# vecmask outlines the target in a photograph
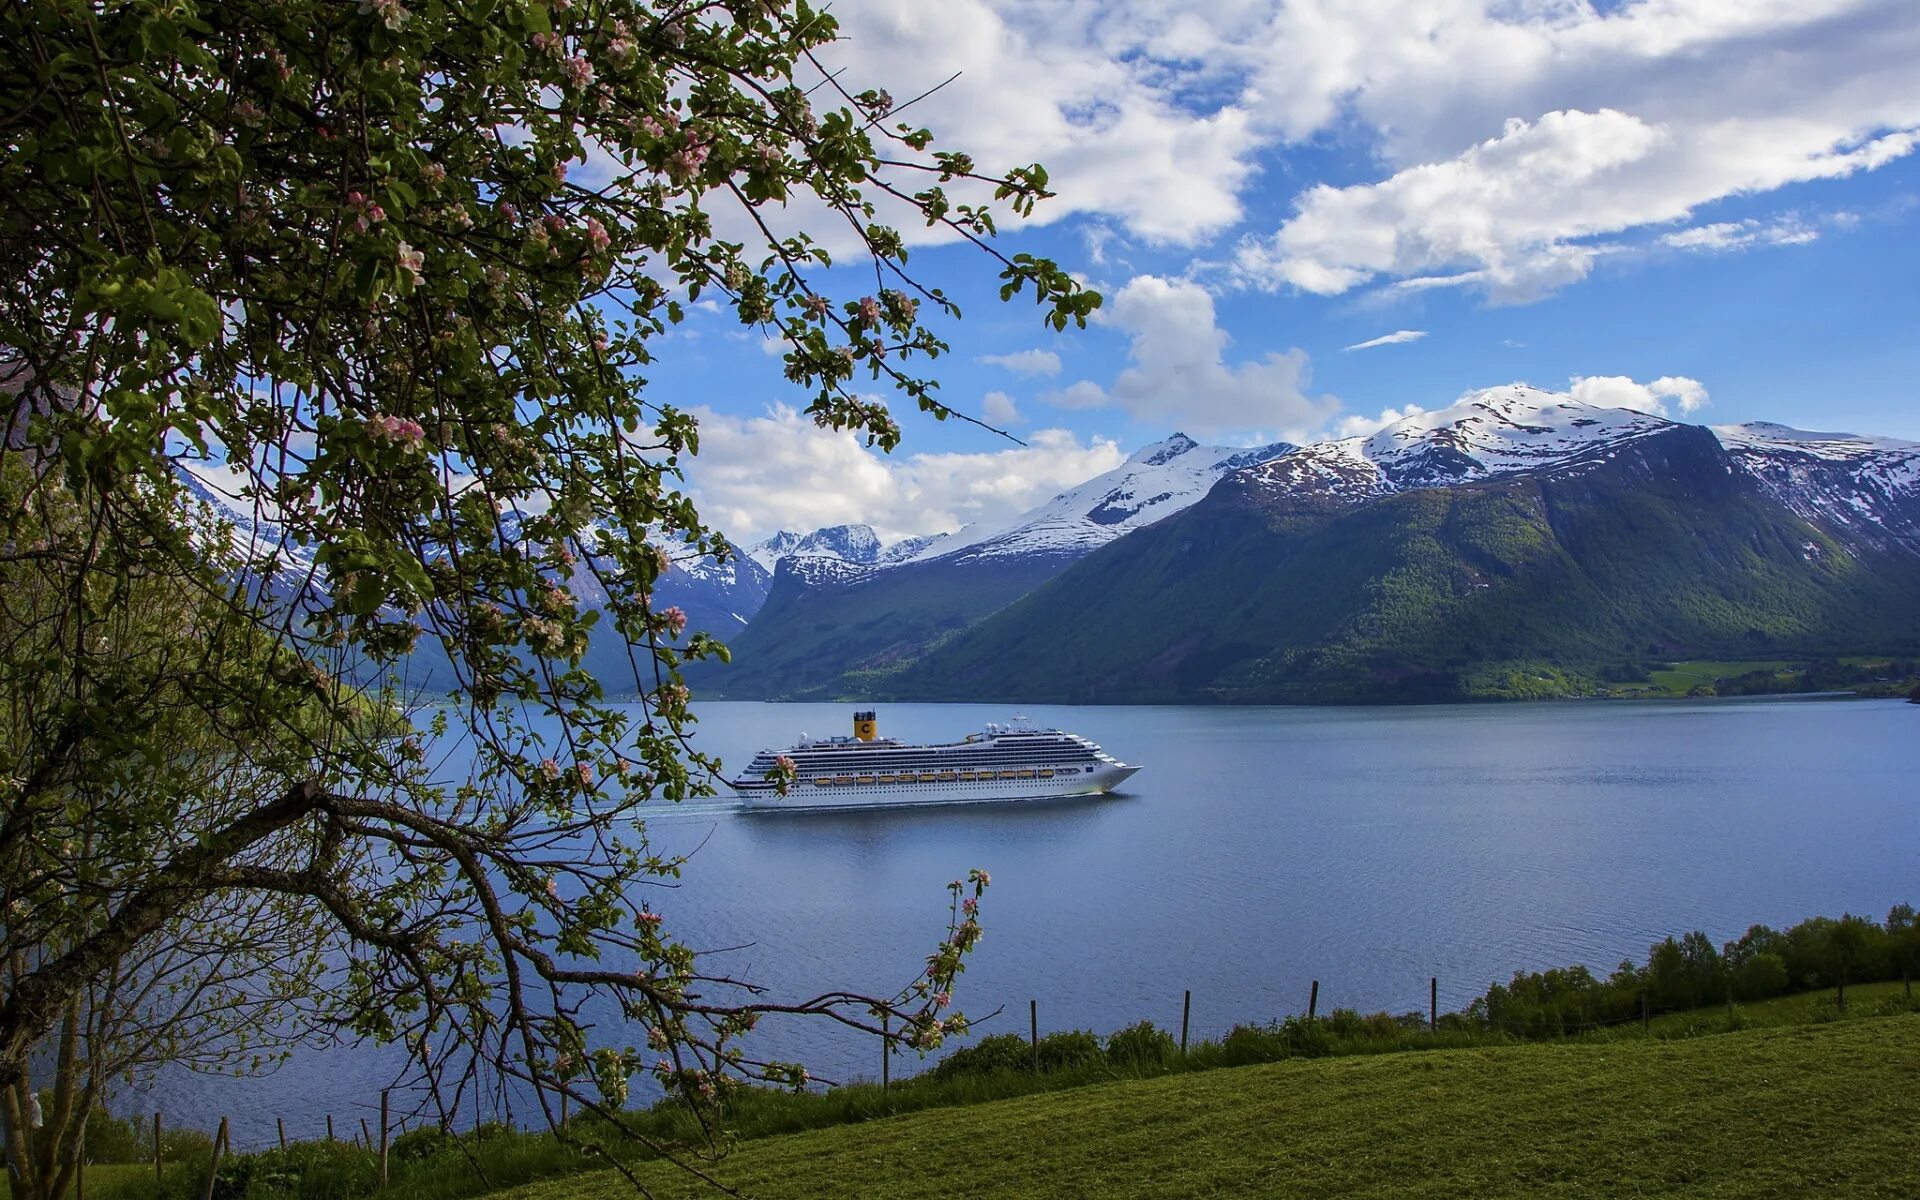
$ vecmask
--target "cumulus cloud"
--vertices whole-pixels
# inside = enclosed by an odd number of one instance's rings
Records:
[[[1002,355],[983,355],[981,361],[988,364],[1000,366],[1020,376],[1057,376],[1061,369],[1061,360],[1056,352],[1038,349],[1029,349]]]
[[[1409,343],[1424,338],[1428,334],[1423,330],[1399,330],[1394,332],[1344,347],[1345,351],[1355,351],[1384,346]]]
[[[939,4],[900,4],[892,0],[841,0],[832,7],[843,37],[821,53],[823,62],[860,86],[882,86],[903,101],[959,73],[959,77],[913,106],[906,119],[929,126],[987,167],[1004,168],[1038,160],[1046,165],[1056,197],[1035,210],[1042,223],[1081,213],[1110,218],[1137,239],[1187,245],[1236,223],[1242,213],[1239,195],[1263,140],[1232,91],[1205,100],[1188,90],[1186,77],[1129,53],[1110,36],[1118,27],[1093,28],[1083,5],[1026,5],[1009,0],[948,0]],[[908,237],[925,237],[924,231],[905,226]]]
[[[865,447],[851,433],[821,429],[793,407],[776,406],[757,416],[736,416],[695,408],[701,424],[701,452],[688,466],[688,487],[705,519],[736,541],[751,541],[781,528],[803,530],[850,521],[871,524],[884,540],[955,530],[969,523],[1007,520],[1072,485],[1117,467],[1126,457],[1116,442],[1097,437],[1085,442],[1068,429],[1044,429],[1031,435],[1027,446],[972,453],[952,452],[889,456]]]
[[[1586,277],[1601,256],[1724,198],[1870,170],[1910,154],[1920,145],[1920,29],[1908,0],[1814,0],[1793,4],[1729,4],[1711,0],[1644,0],[1607,11],[1583,4],[1499,4],[1484,0],[1421,7],[1292,0],[1236,52],[1250,75],[1249,108],[1290,137],[1304,138],[1348,121],[1376,131],[1389,174],[1376,182],[1309,189],[1274,234],[1246,241],[1235,260],[1243,283],[1330,295],[1382,282],[1402,291],[1449,285],[1477,290],[1498,302],[1528,301]],[[1805,238],[1785,226],[1775,235],[1730,224],[1679,248],[1733,249]]]
[[[1337,399],[1308,396],[1309,368],[1306,353],[1297,349],[1230,364],[1224,356],[1231,339],[1217,324],[1213,297],[1196,282],[1137,275],[1109,299],[1101,320],[1129,335],[1129,364],[1107,387],[1084,379],[1045,398],[1062,407],[1116,406],[1143,421],[1201,431],[1264,429],[1300,430],[1318,427],[1338,409]]]
[[[1590,240],[1642,226],[1683,220],[1697,206],[1735,191],[1757,191],[1878,166],[1913,149],[1920,135],[1900,131],[1866,139],[1807,145],[1773,122],[1736,122],[1689,129],[1655,125],[1629,113],[1554,111],[1533,122],[1511,119],[1502,133],[1447,161],[1412,167],[1378,183],[1346,187],[1316,186],[1301,197],[1295,213],[1272,238],[1245,241],[1236,259],[1240,278],[1259,287],[1289,286],[1318,294],[1339,294],[1383,276],[1402,278],[1404,284],[1476,286],[1497,302],[1529,301],[1583,278],[1606,247]]]
[[[1344,416],[1332,427],[1331,438],[1338,439],[1369,435],[1398,421],[1428,411],[1420,405],[1408,404],[1400,408],[1386,407],[1376,416],[1371,417],[1357,413]]]
[[[1023,418],[1014,399],[1006,393],[998,391],[989,391],[983,398],[982,417],[987,423],[1004,427],[1022,422]]]
[[[1570,394],[1574,400],[1595,406],[1629,408],[1657,415],[1668,415],[1667,401],[1673,401],[1681,414],[1690,414],[1710,403],[1707,388],[1697,380],[1688,377],[1664,376],[1643,384],[1624,376],[1574,376],[1571,381]]]

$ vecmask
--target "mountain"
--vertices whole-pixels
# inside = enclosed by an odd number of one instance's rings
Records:
[[[1850,434],[1807,432],[1772,423],[1714,426],[1713,431],[1741,469],[1757,480],[1765,491],[1790,510],[1846,541],[1881,550],[1906,549],[1920,554],[1920,443]]]
[[[1037,587],[1088,553],[1199,501],[1220,478],[1294,450],[1284,443],[1255,448],[1207,447],[1180,433],[1140,450],[1116,469],[1074,487],[1004,524],[970,527],[950,535],[870,551],[865,526],[838,527],[801,538],[784,532],[748,550],[775,568],[765,604],[744,633],[732,640],[732,664],[699,664],[689,675],[696,689],[713,696],[758,697],[834,694],[863,687],[868,674],[896,669]]]
[[[1226,476],[1201,502],[1109,546],[869,688],[898,698],[1114,701],[1368,701],[1567,693],[1608,663],[1669,658],[1913,650],[1920,633],[1920,556],[1913,535],[1916,445],[1763,427],[1716,431],[1519,387],[1474,394],[1450,409],[1402,420],[1370,436],[1318,444]]]

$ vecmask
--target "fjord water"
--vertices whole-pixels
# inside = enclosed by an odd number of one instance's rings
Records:
[[[723,799],[661,809],[648,825],[656,850],[691,855],[683,881],[647,898],[706,959],[705,969],[766,985],[771,999],[798,1000],[841,987],[884,995],[912,978],[944,930],[947,882],[978,866],[993,876],[983,907],[986,934],[961,981],[955,1003],[972,1016],[1004,1009],[983,1031],[1025,1033],[1029,1000],[1038,1000],[1041,1029],[1112,1030],[1145,1017],[1177,1030],[1183,989],[1192,989],[1195,1037],[1304,1010],[1311,980],[1321,981],[1320,1008],[1425,1010],[1429,977],[1438,976],[1442,1010],[1458,1007],[1513,971],[1583,961],[1602,973],[1662,937],[1698,928],[1722,942],[1756,921],[1779,925],[1845,910],[1881,918],[1895,901],[1920,901],[1920,709],[1897,701],[1779,700],[1365,708],[1033,707],[1031,721],[1084,734],[1141,770],[1117,796],[1052,802],[839,813],[744,813]],[[355,1113],[392,1074],[376,1054],[327,1050],[263,1081],[170,1079],[161,1089],[170,1112],[246,1115],[240,1135],[255,1145],[271,1138],[275,1114],[310,1132],[327,1112]],[[760,748],[848,730],[854,705],[700,704],[697,745],[738,769]],[[761,1027],[758,1049],[836,1079],[879,1074],[874,1040],[819,1019],[774,1019]],[[1004,706],[898,704],[880,707],[881,733],[908,741],[949,740],[1015,714]]]

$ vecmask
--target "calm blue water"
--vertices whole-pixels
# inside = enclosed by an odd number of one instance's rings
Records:
[[[706,963],[795,1000],[841,986],[885,994],[911,978],[945,926],[945,882],[979,866],[994,876],[982,909],[987,931],[955,1000],[972,1016],[1005,1007],[987,1031],[1025,1030],[1028,1000],[1038,1000],[1042,1030],[1084,1026],[1104,1033],[1146,1016],[1177,1029],[1183,989],[1192,989],[1195,1036],[1305,1009],[1310,980],[1321,981],[1321,1008],[1424,1010],[1429,976],[1438,976],[1442,1008],[1458,1007],[1516,969],[1584,962],[1605,970],[1665,935],[1700,928],[1721,942],[1757,921],[1780,924],[1845,910],[1881,918],[1893,902],[1920,901],[1920,709],[1895,701],[1766,700],[1354,709],[1260,708],[1028,708],[1031,720],[1085,734],[1144,770],[1111,799],[850,814],[745,814],[720,801],[663,810],[649,827],[659,850],[694,856],[683,884],[651,901],[696,948],[735,947]],[[340,1050],[309,1052],[266,1080],[168,1078],[151,1100],[202,1125],[231,1114],[239,1142],[269,1142],[278,1114],[294,1133],[315,1131],[329,1110],[351,1125],[392,1071],[377,1055]],[[853,705],[702,704],[699,745],[739,765],[758,749],[848,728]],[[762,1053],[806,1061],[828,1078],[878,1074],[876,1047],[818,1021],[763,1025]],[[911,741],[948,739],[1013,714],[1002,706],[894,705],[881,709],[882,732]]]

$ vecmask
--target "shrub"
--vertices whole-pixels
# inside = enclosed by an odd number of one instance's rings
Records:
[[[1144,1020],[1110,1035],[1106,1051],[1108,1060],[1117,1065],[1142,1066],[1157,1066],[1174,1059],[1178,1053],[1178,1045],[1171,1034],[1158,1028],[1150,1021]]]
[[[1031,1068],[1032,1054],[1028,1041],[1016,1034],[998,1034],[984,1038],[974,1045],[957,1050],[942,1060],[931,1073],[937,1078],[950,1078],[967,1075],[983,1075],[1005,1070],[1026,1070]]]
[[[1237,1066],[1277,1061],[1288,1057],[1288,1048],[1276,1024],[1263,1025],[1235,1025],[1221,1042],[1222,1057],[1228,1066]]]
[[[390,1157],[400,1162],[416,1162],[435,1156],[454,1144],[454,1137],[438,1124],[427,1124],[399,1135],[390,1142]]]
[[[1277,1028],[1289,1054],[1302,1057],[1318,1057],[1332,1052],[1332,1042],[1326,1027],[1323,1023],[1313,1019],[1294,1015],[1285,1019]]]
[[[1087,1029],[1049,1033],[1038,1041],[1038,1056],[1041,1069],[1049,1071],[1069,1068],[1103,1060],[1099,1037]]]

